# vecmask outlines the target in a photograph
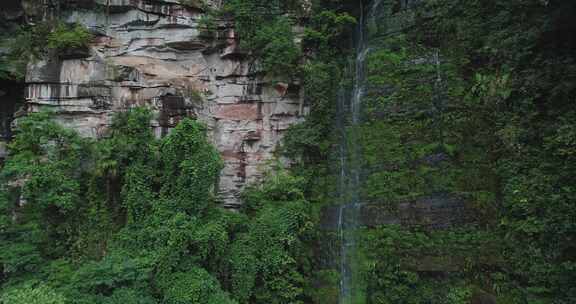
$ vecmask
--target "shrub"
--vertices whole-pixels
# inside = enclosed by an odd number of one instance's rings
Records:
[[[85,27],[79,24],[72,25],[68,25],[63,23],[58,23],[55,27],[50,33],[47,38],[47,47],[54,50],[61,51],[72,48],[79,48],[86,47],[91,40],[92,36]]]
[[[67,303],[66,298],[49,287],[45,286],[41,286],[37,287],[24,287],[15,289],[7,292],[0,296],[0,303],[5,304],[63,304]]]

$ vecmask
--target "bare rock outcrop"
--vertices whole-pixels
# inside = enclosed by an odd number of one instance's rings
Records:
[[[76,22],[84,25],[96,36],[87,51],[81,52],[64,52],[52,58],[30,64],[27,74],[26,100],[28,111],[37,111],[47,108],[57,113],[57,119],[63,124],[79,131],[83,136],[96,137],[105,136],[114,113],[138,106],[148,106],[155,112],[155,119],[151,124],[157,136],[165,136],[183,117],[193,117],[207,124],[211,140],[222,154],[225,164],[218,187],[218,196],[225,208],[236,208],[240,203],[238,196],[245,185],[260,179],[284,132],[289,126],[301,120],[307,109],[302,105],[301,91],[297,83],[279,83],[265,77],[258,64],[239,51],[232,24],[225,20],[219,21],[217,30],[211,31],[202,28],[200,20],[206,14],[199,1],[170,0],[156,1],[132,0],[93,0],[93,9],[71,9],[66,16],[67,22]],[[215,0],[204,3],[217,8],[221,3]]]

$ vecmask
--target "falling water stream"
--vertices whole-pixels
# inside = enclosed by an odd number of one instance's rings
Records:
[[[340,244],[339,267],[340,274],[339,299],[339,304],[361,304],[362,293],[359,289],[360,284],[355,276],[355,265],[356,241],[355,232],[359,226],[360,216],[361,158],[360,147],[356,129],[361,122],[361,110],[362,100],[365,90],[365,60],[370,51],[366,38],[365,19],[374,17],[374,13],[382,0],[373,0],[367,12],[363,4],[360,0],[360,16],[358,23],[355,42],[356,52],[354,63],[351,68],[353,72],[353,87],[350,95],[343,91],[339,93],[337,126],[340,131],[339,156],[340,166],[339,187],[340,205],[338,215],[338,235]]]

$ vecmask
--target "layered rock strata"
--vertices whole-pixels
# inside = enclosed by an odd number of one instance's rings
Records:
[[[35,62],[29,66],[27,74],[26,102],[28,111],[47,109],[56,112],[58,121],[88,137],[101,137],[106,135],[113,113],[137,106],[146,106],[154,110],[155,118],[151,125],[158,137],[165,135],[184,117],[193,117],[206,124],[211,139],[222,154],[225,165],[218,187],[218,197],[225,208],[236,208],[240,205],[239,194],[246,185],[261,179],[285,130],[291,125],[301,120],[306,111],[298,84],[277,82],[266,78],[256,63],[239,50],[232,23],[224,20],[218,22],[216,31],[203,28],[201,19],[205,17],[204,4],[216,8],[222,4],[217,1],[207,1],[202,5],[197,1],[183,1],[184,5],[175,0],[152,1],[138,0],[95,0],[82,2],[91,9],[75,9],[66,14],[67,22],[82,23],[96,36],[88,49],[62,52],[50,59]],[[35,9],[28,15],[39,14]]]

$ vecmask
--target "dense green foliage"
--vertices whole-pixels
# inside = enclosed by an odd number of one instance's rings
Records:
[[[227,2],[225,10],[231,13],[235,22],[235,28],[240,39],[241,47],[250,52],[261,61],[262,67],[265,71],[273,75],[290,79],[295,75],[301,54],[300,49],[295,40],[295,36],[293,28],[293,21],[289,18],[283,15],[290,7],[289,2],[264,0],[233,0]]]
[[[232,0],[225,3],[224,11],[234,16],[235,28],[241,43],[241,47],[250,52],[258,59],[262,65],[263,70],[276,77],[292,79],[302,73],[302,48],[298,41],[304,40],[305,48],[312,48],[317,55],[336,56],[344,49],[341,44],[342,35],[354,21],[353,17],[344,12],[336,13],[334,9],[342,6],[340,1],[315,1],[311,8],[304,1],[293,0],[289,1],[267,0]],[[304,26],[304,33],[296,35],[298,30],[296,26]],[[310,18],[308,22],[304,23],[300,22],[306,18]],[[336,59],[326,57],[328,61]]]
[[[5,78],[13,77],[19,79],[25,77],[26,66],[30,61],[34,61],[42,59],[72,50],[86,47],[92,38],[92,35],[84,26],[77,24],[70,25],[59,22],[42,22],[37,24],[22,26],[14,31],[10,36],[0,37],[0,44],[8,49],[6,56],[0,56],[0,77]]]
[[[207,141],[203,125],[185,119],[163,139],[155,139],[148,125],[152,115],[142,108],[118,114],[107,137],[97,141],[85,139],[53,122],[47,113],[34,114],[18,121],[18,133],[10,147],[10,155],[0,174],[0,303],[109,304],[184,304],[337,303],[340,275],[335,265],[340,245],[333,229],[318,229],[320,208],[336,203],[336,143],[344,133],[356,136],[362,169],[361,200],[367,205],[376,205],[385,218],[411,225],[374,225],[345,233],[356,233],[358,242],[353,275],[366,303],[391,304],[465,304],[497,301],[504,304],[566,304],[576,298],[575,198],[576,112],[573,103],[576,87],[574,2],[564,1],[518,0],[486,0],[382,1],[365,25],[371,51],[367,54],[362,123],[342,131],[335,127],[336,99],[349,97],[353,69],[350,61],[357,1],[312,1],[309,9],[301,1],[229,0],[221,12],[210,12],[199,26],[214,31],[215,17],[233,17],[242,49],[269,75],[300,83],[311,111],[305,122],[288,129],[281,152],[297,161],[289,172],[276,168],[262,184],[252,186],[243,194],[244,208],[236,213],[218,208],[213,195],[222,163],[216,150]],[[0,64],[0,77],[20,76],[27,61],[85,46],[91,36],[80,26],[40,24],[19,30],[9,41],[11,52]],[[432,209],[441,200],[459,203],[448,207],[472,213],[438,228],[431,225],[436,216],[405,215],[406,207],[422,204]],[[362,216],[371,219],[382,215],[364,212]],[[192,7],[203,1],[184,1]]]
[[[0,303],[23,304],[66,304],[66,299],[61,295],[56,293],[48,287],[40,286],[35,288],[25,287],[11,291],[6,293],[0,297]]]
[[[347,132],[357,134],[361,147],[363,172],[362,201],[383,205],[391,216],[407,216],[398,210],[400,204],[457,198],[465,209],[474,214],[466,225],[432,231],[425,221],[414,227],[387,226],[367,228],[358,233],[362,241],[357,272],[364,278],[368,303],[468,303],[482,299],[504,303],[570,303],[574,297],[573,274],[575,259],[573,242],[576,213],[574,202],[572,156],[573,106],[571,100],[576,88],[573,33],[576,27],[566,13],[575,9],[574,4],[542,1],[430,1],[408,9],[394,1],[382,1],[372,20],[367,20],[367,32],[371,51],[367,57],[366,78],[368,90],[364,100],[363,123]],[[307,65],[304,83],[313,110],[308,121],[289,130],[284,149],[291,155],[299,157],[304,165],[294,169],[310,179],[312,197],[325,199],[334,179],[322,164],[333,165],[335,135],[333,126],[337,86],[329,87],[343,65],[329,65],[323,60]],[[305,42],[324,55],[321,43],[331,34],[321,35],[307,28]],[[315,16],[330,29],[337,29],[340,19],[324,13]],[[325,284],[338,284],[338,278],[329,270],[321,270],[317,278]],[[323,288],[321,299],[331,299],[332,288]],[[325,48],[332,51],[344,46],[341,40],[336,46]]]
[[[58,23],[47,36],[47,45],[48,49],[52,49],[58,51],[62,51],[66,49],[86,47],[92,37],[85,27],[79,24],[71,25],[67,25],[62,23]],[[39,41],[34,41],[37,43]]]
[[[41,303],[194,303],[217,304],[248,303],[303,303],[308,282],[310,253],[305,250],[313,238],[312,229],[314,221],[301,189],[302,181],[280,171],[260,188],[255,188],[246,193],[250,208],[244,215],[221,210],[214,204],[213,189],[222,166],[219,154],[207,141],[203,127],[195,121],[185,119],[163,140],[155,139],[149,126],[151,114],[142,108],[116,115],[109,137],[98,141],[87,140],[53,122],[47,113],[33,114],[19,121],[17,135],[9,147],[11,155],[1,173],[2,189],[0,228],[1,249],[0,254],[2,297],[0,303],[27,303],[33,298]]]
[[[362,191],[366,202],[384,202],[393,213],[400,204],[432,197],[458,197],[475,215],[468,225],[437,231],[427,229],[426,222],[419,228],[383,227],[364,232],[365,269],[370,301],[377,303],[469,303],[471,297],[487,293],[497,296],[499,303],[570,303],[574,297],[574,266],[576,262],[572,245],[575,229],[576,207],[574,203],[572,145],[573,95],[576,87],[573,32],[576,26],[565,14],[575,8],[572,3],[545,1],[427,1],[411,9],[400,8],[391,1],[384,1],[377,15],[383,21],[368,23],[371,51],[367,61],[367,79],[370,89],[365,99],[365,119],[359,128],[366,179]]]
[[[335,140],[334,127],[335,116],[337,111],[335,104],[341,93],[349,46],[344,43],[350,40],[353,26],[356,22],[355,18],[345,11],[341,1],[319,1],[313,6],[310,21],[304,32],[303,43],[303,48],[311,55],[301,67],[303,88],[305,92],[305,101],[310,107],[310,113],[305,122],[289,128],[283,143],[283,152],[290,157],[301,160],[291,169],[299,175],[306,178],[306,195],[318,203],[324,203],[329,198],[333,181],[329,160],[333,150],[333,144]]]
[[[16,78],[23,78],[25,75],[27,63],[32,59],[41,57],[45,47],[46,38],[50,30],[45,26],[40,25],[36,27],[26,28],[21,28],[17,29],[12,37],[3,37],[2,44],[8,48],[9,52],[4,56],[2,56],[0,70],[4,71],[4,78],[10,78],[12,75]],[[35,43],[38,41],[42,41],[45,43]]]
[[[246,231],[240,234],[237,241],[232,248],[232,288],[240,303],[307,303],[304,291],[310,285],[310,261],[312,254],[310,245],[314,237],[314,219],[311,214],[309,204],[305,199],[302,191],[303,179],[293,177],[284,172],[279,172],[260,187],[249,189],[245,194],[246,209],[251,218],[251,222]]]
[[[487,257],[485,253],[489,251],[496,255],[501,249],[493,246],[492,237],[489,233],[471,230],[438,231],[430,232],[423,230],[408,231],[398,226],[389,226],[365,232],[363,241],[368,247],[366,260],[378,261],[369,266],[367,277],[369,299],[376,303],[438,303],[469,304],[474,292],[478,293],[480,286],[472,285],[467,278],[472,277],[478,282],[489,284],[493,284],[492,288],[501,288],[497,275],[486,271],[486,266],[499,261],[492,260],[494,256]],[[443,277],[439,277],[438,273],[445,273]]]

